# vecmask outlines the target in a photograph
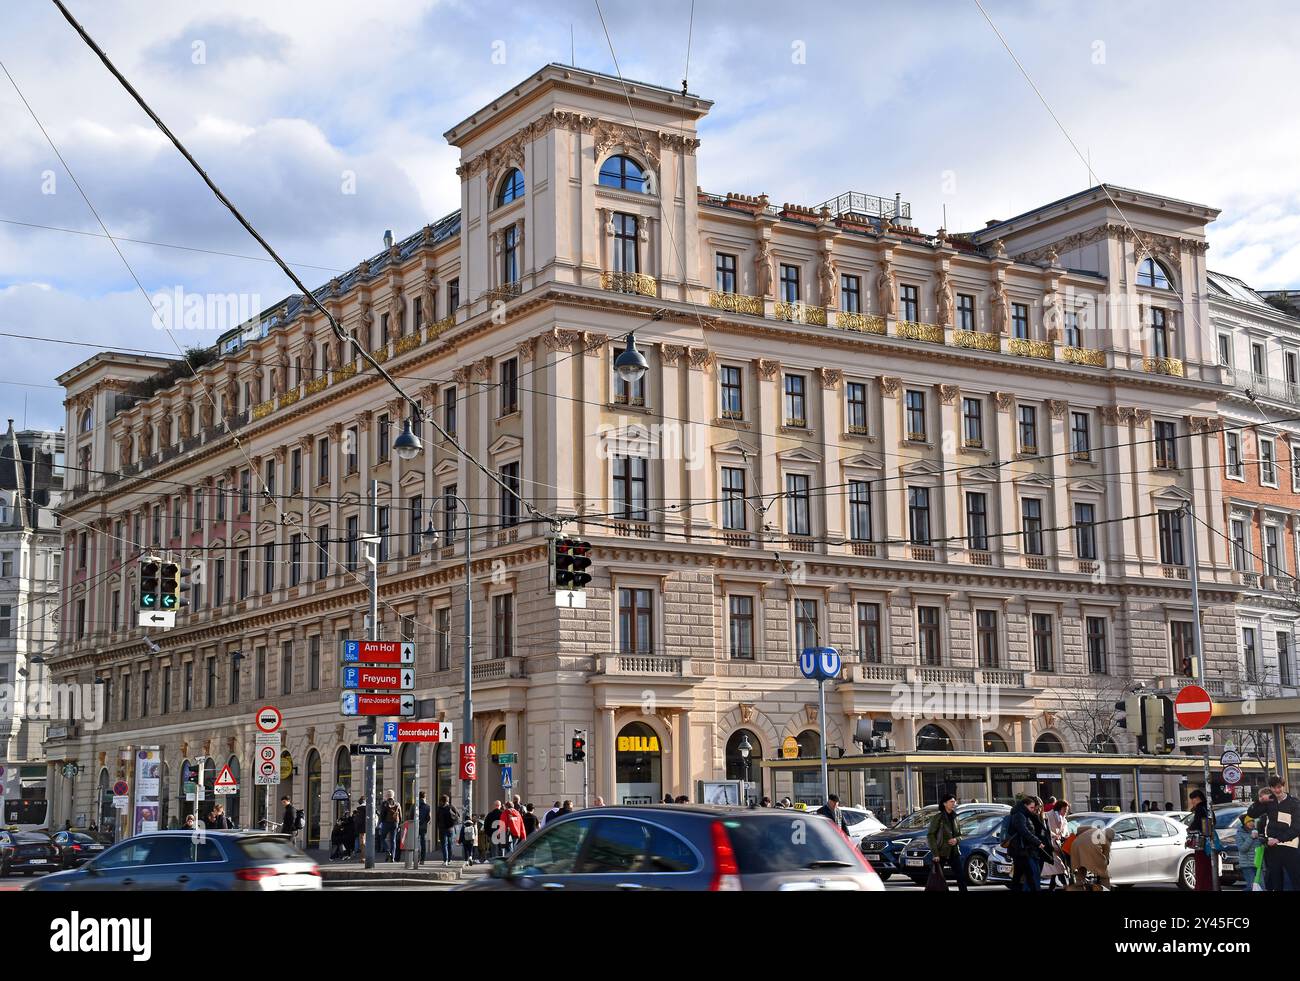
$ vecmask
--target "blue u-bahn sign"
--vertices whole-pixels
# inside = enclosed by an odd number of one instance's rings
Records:
[[[841,659],[837,649],[829,647],[805,648],[799,655],[799,667],[803,676],[811,680],[824,681],[837,678],[841,670]]]

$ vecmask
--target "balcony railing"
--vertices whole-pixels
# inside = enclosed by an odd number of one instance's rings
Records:
[[[1000,352],[1000,335],[992,333],[969,330],[956,330],[953,334],[953,342],[956,347],[993,352]]]
[[[836,315],[836,326],[841,329],[882,335],[886,334],[886,323],[882,317],[867,314],[839,311]]]
[[[790,550],[804,552],[812,552],[814,548],[812,540],[792,536],[787,540],[787,545]]]
[[[307,382],[304,387],[305,395],[310,396],[318,393],[324,390],[329,384],[329,376],[323,373],[322,375]]]
[[[485,291],[482,295],[489,305],[497,301],[505,302],[520,295],[521,291],[521,284],[517,281],[506,283]]]
[[[1225,382],[1235,387],[1247,389],[1258,397],[1262,397],[1295,405],[1300,405],[1300,385],[1253,372],[1240,372],[1224,367]]]
[[[779,320],[816,326],[827,326],[827,318],[825,309],[798,302],[791,302],[779,301],[774,304],[774,317]]]
[[[332,375],[332,383],[337,384],[347,380],[356,375],[357,367],[355,362],[351,362],[341,367],[334,369]]]
[[[394,356],[398,356],[407,353],[420,345],[422,341],[419,329],[398,339],[394,347]]]
[[[615,393],[613,400],[613,404],[641,407],[645,405],[645,396],[635,396],[624,393]]]
[[[1020,338],[1011,338],[1008,342],[1008,352],[1016,356],[1049,360],[1054,360],[1054,351],[1050,342]]]
[[[1062,348],[1062,359],[1068,363],[1104,368],[1106,365],[1105,352],[1077,347],[1066,346]]]
[[[384,343],[381,347],[370,352],[371,358],[376,362],[381,364],[387,361],[390,356],[390,351],[388,345]]]
[[[852,555],[867,557],[877,557],[877,547],[876,543],[870,542],[850,542]]]
[[[255,405],[252,410],[252,418],[254,422],[263,419],[274,411],[276,407],[275,399],[270,399]]]
[[[455,319],[454,315],[450,315],[429,325],[427,329],[426,335],[426,340],[433,340],[449,330],[455,325]]]
[[[920,546],[912,545],[910,551],[912,560],[917,561],[932,562],[936,561],[936,552],[935,548],[927,546]]]
[[[1180,566],[1164,565],[1161,568],[1163,578],[1170,579],[1187,580],[1189,577],[1188,568]]]
[[[635,294],[651,297],[658,297],[658,286],[657,279],[648,275],[631,272],[603,272],[601,276],[601,289],[624,293]]]
[[[724,532],[723,537],[724,543],[730,547],[738,547],[747,548],[753,546],[753,539],[748,533],[738,532]]]
[[[279,408],[283,409],[288,406],[295,404],[301,397],[301,389],[297,387],[285,392],[279,396]]]
[[[680,655],[664,655],[612,653],[601,658],[601,673],[624,675],[649,675],[683,677],[690,660]]]
[[[1048,562],[1046,556],[1032,555],[1026,555],[1024,558],[1026,568],[1037,571],[1047,571],[1048,567]]]
[[[747,314],[762,317],[764,313],[764,302],[762,298],[741,294],[716,291],[709,292],[709,305],[713,308],[729,312]]]
[[[477,661],[472,665],[473,681],[477,683],[508,679],[526,678],[524,662],[521,657],[508,657]]]
[[[972,550],[968,552],[969,563],[973,565],[988,566],[992,566],[992,555],[989,551],[976,550]]]
[[[895,323],[895,334],[899,337],[943,345],[945,341],[943,328],[939,325],[900,320]]]
[[[1142,362],[1144,372],[1162,374],[1181,378],[1185,376],[1184,362],[1177,358],[1160,358],[1144,357]]]

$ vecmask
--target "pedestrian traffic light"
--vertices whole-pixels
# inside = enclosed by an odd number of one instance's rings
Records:
[[[576,734],[572,739],[570,756],[572,762],[583,762],[585,759],[585,737]]]
[[[590,553],[591,547],[588,542],[572,538],[562,537],[554,540],[553,546],[554,552],[554,585],[556,590],[563,591],[584,590],[593,577],[586,571],[591,565]]]
[[[144,611],[151,611],[160,608],[160,595],[161,583],[160,578],[161,564],[157,559],[147,558],[141,561],[140,572],[140,585],[139,608]]]

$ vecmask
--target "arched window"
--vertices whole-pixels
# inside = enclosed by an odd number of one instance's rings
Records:
[[[1044,733],[1038,737],[1034,745],[1034,753],[1062,753],[1065,751],[1061,740],[1055,735],[1048,733]]]
[[[498,191],[496,205],[501,206],[509,203],[523,196],[525,189],[524,177],[518,168],[512,168],[504,177]]]
[[[762,781],[763,777],[761,761],[763,756],[761,743],[757,735],[748,730],[742,729],[736,731],[728,740],[725,753],[726,779],[744,781],[746,802],[756,802],[762,795]]]
[[[1004,753],[1009,751],[1008,745],[1003,737],[997,733],[993,732],[985,732],[983,739],[983,747],[985,752],[999,752]]]
[[[950,751],[954,749],[951,739],[945,731],[936,725],[930,724],[918,731],[916,738],[916,747],[918,751]]]
[[[321,837],[321,814],[322,764],[319,752],[314,747],[308,752],[305,803],[305,812],[307,843],[308,848],[319,846]]]
[[[647,174],[637,162],[627,156],[617,155],[607,159],[601,167],[599,174],[599,183],[604,186],[639,192],[646,192],[648,179]]]
[[[1094,753],[1118,754],[1119,750],[1114,740],[1109,737],[1102,734],[1098,733],[1089,741],[1088,751]]]
[[[351,808],[352,768],[350,751],[347,746],[341,746],[336,753],[335,762],[335,789],[342,788],[349,796],[349,800],[334,800],[334,817],[336,821],[350,812]]]
[[[1172,289],[1171,279],[1165,267],[1153,258],[1147,258],[1139,264],[1137,281],[1139,286],[1165,290]]]
[[[90,432],[93,427],[93,409],[86,409],[82,414],[80,420],[80,431],[84,433]]]
[[[820,736],[817,730],[807,729],[800,733],[796,738],[798,746],[798,759],[804,759],[819,758],[821,751]]]

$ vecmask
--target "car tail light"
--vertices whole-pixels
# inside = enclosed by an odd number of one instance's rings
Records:
[[[741,884],[737,862],[729,837],[720,821],[714,821],[711,826],[711,837],[714,861],[714,874],[709,887],[709,891],[741,891]]]
[[[320,867],[316,865],[314,865],[309,868],[305,870],[305,874],[321,877]]]
[[[70,846],[71,851],[78,852],[82,850],[82,846],[78,844],[74,844]]]
[[[236,879],[242,881],[250,881],[255,882],[267,878],[276,876],[278,873],[275,869],[262,867],[251,867],[236,870],[235,875]]]

